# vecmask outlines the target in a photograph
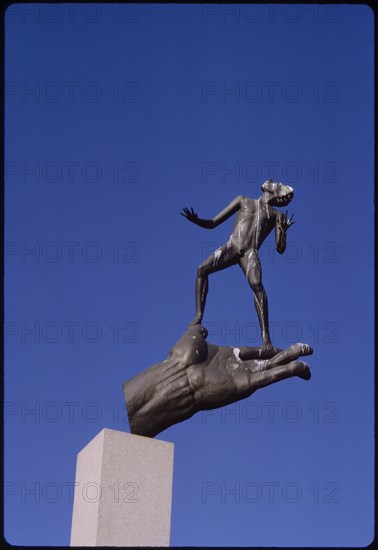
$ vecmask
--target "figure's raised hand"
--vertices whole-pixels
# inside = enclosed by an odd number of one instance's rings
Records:
[[[198,219],[198,215],[197,214],[193,209],[192,206],[189,210],[189,208],[183,208],[183,210],[180,214],[185,217],[191,222],[193,223],[197,223]]]
[[[285,231],[292,225],[295,223],[295,220],[293,220],[294,215],[293,213],[289,219],[288,216],[288,211],[286,211],[284,216],[282,220],[282,224]]]

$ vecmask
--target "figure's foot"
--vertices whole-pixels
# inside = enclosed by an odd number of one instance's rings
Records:
[[[265,342],[267,343],[263,343],[262,348],[262,352],[270,352],[274,351],[274,350],[273,346],[271,342]]]
[[[198,316],[196,316],[193,320],[188,326],[192,326],[199,325],[201,324],[202,318],[201,318]]]
[[[188,326],[188,332],[194,335],[198,334],[199,335],[206,339],[206,338],[208,334],[208,330],[203,326],[199,323],[193,324],[194,323],[190,323]]]
[[[200,325],[199,325],[200,327],[201,335],[206,339],[208,335],[208,331],[204,326]]]

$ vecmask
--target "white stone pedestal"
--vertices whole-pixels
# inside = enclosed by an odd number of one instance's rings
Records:
[[[104,429],[78,454],[71,537],[71,546],[169,546],[170,537],[171,509],[174,447],[172,443],[108,429]]]

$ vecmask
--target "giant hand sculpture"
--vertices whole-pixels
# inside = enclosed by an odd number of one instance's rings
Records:
[[[300,356],[312,354],[312,348],[306,344],[297,343],[285,350],[247,347],[236,348],[219,346],[206,342],[207,331],[201,324],[191,325],[169,352],[167,359],[152,366],[125,383],[123,387],[129,419],[131,434],[153,437],[170,426],[185,420],[202,410],[208,410],[224,406],[249,396],[258,389],[287,378],[295,376],[308,380],[311,376],[308,364],[297,360]]]

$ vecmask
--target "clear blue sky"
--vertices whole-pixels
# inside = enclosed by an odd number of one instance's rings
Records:
[[[75,478],[76,455],[103,427],[127,431],[121,383],[163,358],[194,316],[194,281],[197,264],[229,236],[232,220],[210,232],[188,223],[178,213],[183,206],[193,206],[202,217],[212,217],[238,194],[259,197],[261,183],[269,177],[293,186],[296,194],[289,209],[297,219],[288,236],[289,246],[284,258],[274,252],[272,235],[260,251],[274,344],[283,348],[298,340],[314,346],[311,382],[294,379],[263,389],[237,405],[197,416],[162,433],[157,437],[176,444],[171,545],[322,546],[364,546],[373,539],[373,13],[365,5],[266,5],[250,6],[53,4],[12,5],[6,14],[5,199],[6,278],[5,433],[5,536],[16,545],[69,545],[72,505],[69,489]],[[251,292],[238,266],[212,276],[204,322],[209,328],[209,341],[223,345],[260,345]]]

